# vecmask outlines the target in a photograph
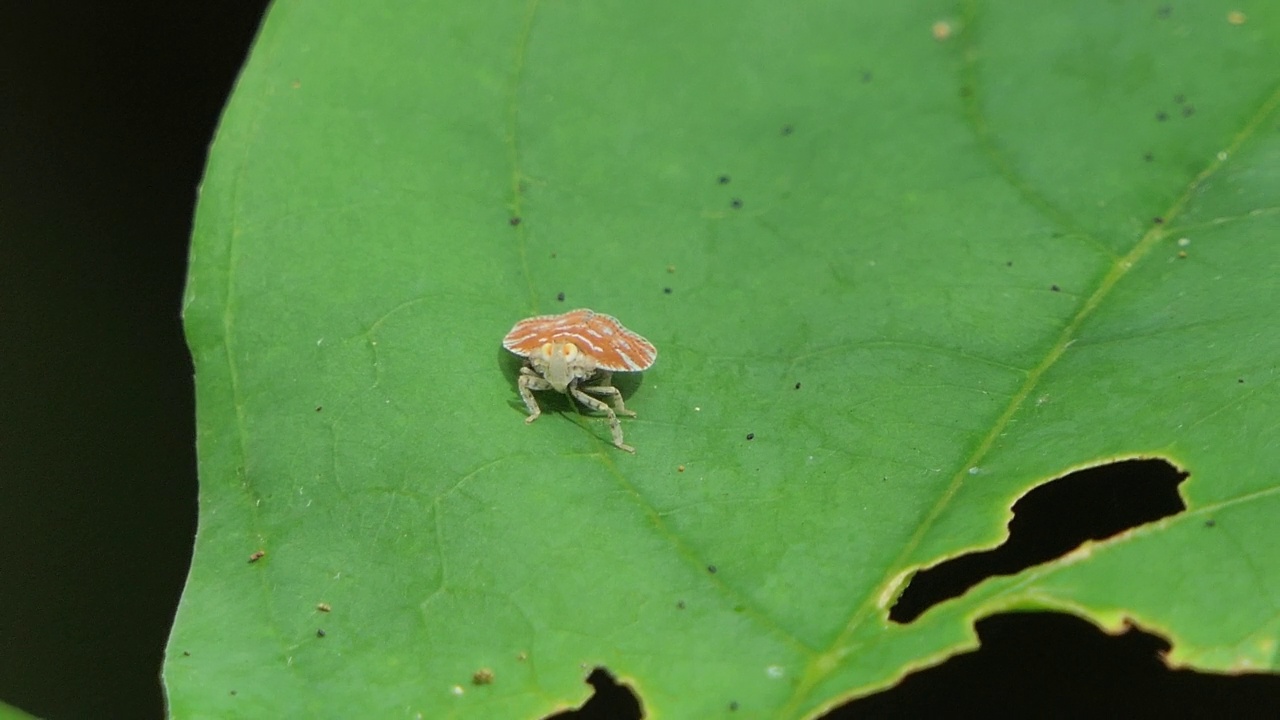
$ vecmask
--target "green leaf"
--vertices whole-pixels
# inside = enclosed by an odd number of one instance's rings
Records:
[[[0,720],[34,720],[35,716],[31,715],[20,709],[1,701],[0,702]]]
[[[281,0],[272,8],[221,124],[201,192],[184,318],[197,370],[201,504],[195,559],[169,648],[164,677],[174,717],[533,717],[582,702],[590,669],[602,665],[634,687],[652,716],[689,717],[806,717],[975,645],[974,620],[1004,610],[1065,609],[1111,630],[1127,620],[1170,639],[1170,662],[1213,671],[1276,670],[1280,587],[1277,385],[1280,209],[1280,7],[1260,3],[1228,21],[1229,4],[1080,3],[562,2],[347,3]],[[1188,510],[1014,575],[989,580],[907,624],[888,621],[888,610],[915,570],[1003,541],[1014,500],[1067,471],[1132,457],[1163,457],[1191,474],[1181,488]],[[502,336],[521,317],[585,306],[615,315],[660,348],[656,367],[621,383],[638,418],[622,420],[634,457],[611,447],[607,424],[543,393],[547,415],[528,426]]]

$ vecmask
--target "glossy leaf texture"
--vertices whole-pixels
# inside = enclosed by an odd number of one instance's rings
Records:
[[[1200,3],[528,1],[365,2],[279,0],[270,11],[213,143],[196,219],[184,321],[197,368],[200,523],[193,566],[169,648],[164,675],[173,717],[536,717],[583,702],[585,675],[600,665],[631,685],[652,717],[810,717],[975,645],[973,622],[1002,610],[1064,609],[1110,629],[1129,621],[1171,641],[1170,663],[1213,671],[1276,670],[1280,619],[1278,379],[1280,279],[1280,5]],[[900,625],[887,612],[914,570],[1003,541],[1012,503],[1031,489],[1075,469],[1133,457],[1163,457],[1186,472],[1184,512],[978,587]],[[500,343],[518,319],[578,307],[611,314],[659,348],[658,363],[641,375],[616,376],[638,418],[622,420],[635,457],[611,447],[607,424],[543,393],[547,414],[529,426],[514,385],[519,363]]]

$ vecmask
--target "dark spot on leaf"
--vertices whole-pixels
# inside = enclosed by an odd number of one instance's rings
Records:
[[[237,695],[237,691],[235,690],[230,690],[229,693],[231,696],[235,696]]]
[[[1143,156],[1143,160],[1147,162],[1152,162],[1154,159],[1154,155],[1150,152],[1146,152]]]
[[[801,389],[801,382],[796,382],[794,386],[794,389],[798,390]]]
[[[183,651],[182,655],[185,657],[190,657],[191,653],[188,651]]]
[[[1055,292],[1059,292],[1060,288],[1057,284],[1053,284],[1052,286],[1051,284],[1051,291]]]
[[[748,433],[746,436],[746,440],[751,441],[749,440],[753,440],[755,436],[753,432],[752,433]]]
[[[563,292],[559,292],[556,297],[557,301],[562,302],[566,301],[565,300],[565,293]]]
[[[1245,382],[1244,378],[1238,378],[1238,383],[1242,384]]]
[[[1188,475],[1162,459],[1143,459],[1116,462],[1071,473],[1030,490],[1013,505],[1014,516],[1008,526],[1009,536],[1001,546],[962,555],[916,573],[888,614],[893,622],[909,623],[933,606],[957,596],[991,576],[1014,575],[1030,567],[1062,557],[1087,540],[1102,540],[1121,532],[1186,510],[1176,488]]]
[[[869,83],[872,81],[873,77],[872,73],[868,71],[864,71],[861,75],[861,81],[864,83]]]
[[[1182,105],[1185,101],[1185,96],[1181,94],[1174,95],[1173,101],[1177,104]]]
[[[554,251],[550,254],[550,258],[552,259],[556,259],[557,255]]]
[[[317,629],[316,634],[317,638],[322,638],[326,637],[327,634],[325,630],[321,629]]]
[[[671,287],[664,287],[663,290],[664,294],[672,294],[673,290]]]
[[[1011,260],[1006,262],[1006,267],[1012,267],[1013,265],[1013,260],[1012,262]]]
[[[728,706],[730,711],[737,711],[740,705],[735,701],[731,701]]]
[[[717,567],[714,565],[708,565],[706,569],[709,573],[714,574],[717,572]]]
[[[791,135],[794,131],[793,125],[787,124],[781,127],[781,133],[783,136],[787,136]]]
[[[966,85],[959,88],[959,96],[962,98],[968,98],[973,95],[973,91],[971,87]]]
[[[1158,19],[1168,19],[1171,15],[1173,9],[1171,5],[1166,4],[1160,6],[1157,10],[1156,14]]]
[[[686,604],[685,601],[681,600],[679,601],[678,601],[676,605],[678,609],[682,610],[686,608]]]
[[[596,667],[585,680],[595,689],[592,695],[579,709],[563,711],[547,717],[545,720],[641,720],[644,716],[639,699],[630,687],[619,683],[603,667]]]
[[[490,685],[494,680],[494,672],[488,668],[481,668],[473,673],[472,678],[472,683],[477,686]]]
[[[730,175],[721,175],[718,179],[718,183],[722,185],[730,183]]]
[[[315,408],[315,412],[321,412],[322,410],[322,406],[318,406]]]
[[[1216,526],[1216,521],[1212,519],[1204,521],[1204,526],[1208,528],[1212,528]]]
[[[743,206],[742,200],[738,198],[734,198],[731,202],[731,207],[735,209],[739,209]]]
[[[1167,114],[1163,111],[1159,111],[1156,115],[1156,119],[1160,122],[1164,122],[1168,118]]]
[[[1153,218],[1153,223],[1156,224],[1163,224],[1164,220],[1163,217],[1157,216]]]
[[[508,219],[509,225],[513,227],[517,226],[521,224],[522,220],[519,216],[514,216]]]
[[[1183,107],[1181,111],[1181,115],[1185,118],[1190,117],[1195,114],[1195,109],[1193,105],[1188,105]]]

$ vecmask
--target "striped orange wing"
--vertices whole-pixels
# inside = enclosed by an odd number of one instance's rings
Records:
[[[657,350],[648,340],[626,328],[614,317],[586,309],[578,309],[561,314],[538,316],[519,321],[503,340],[504,347],[516,354],[527,357],[547,343],[572,342],[584,353],[595,359],[599,368],[610,371],[640,371],[649,368],[656,359]]]

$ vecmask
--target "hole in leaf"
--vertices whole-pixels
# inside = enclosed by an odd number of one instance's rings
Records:
[[[579,709],[563,711],[547,717],[545,720],[640,720],[644,715],[638,698],[629,686],[618,683],[608,671],[601,667],[596,667],[585,680],[594,688],[593,694]]]
[[[990,576],[1015,574],[1027,568],[1063,556],[1087,540],[1101,540],[1131,528],[1178,513],[1186,508],[1176,488],[1188,475],[1161,459],[1137,459],[1116,462],[1075,472],[1032,489],[1015,502],[1007,540],[995,549],[962,555],[916,573],[889,612],[890,620],[908,624],[934,605],[960,595]]]
[[[1114,637],[1076,616],[1058,613],[1006,613],[979,620],[975,626],[981,646],[978,650],[953,657],[942,664],[910,674],[893,688],[850,702],[823,716],[823,720],[847,720],[870,717],[957,717],[991,715],[1017,717],[1254,717],[1260,708],[1275,707],[1280,693],[1280,677],[1268,673],[1224,675],[1169,669],[1159,657],[1170,648],[1165,640],[1132,627]]]

